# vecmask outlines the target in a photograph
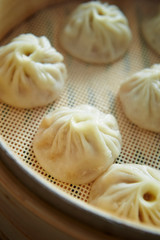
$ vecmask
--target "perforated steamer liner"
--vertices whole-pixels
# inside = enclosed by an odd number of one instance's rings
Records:
[[[50,112],[62,106],[68,106],[73,107],[82,104],[90,104],[107,113],[112,113],[117,119],[121,133],[123,142],[121,153],[115,163],[130,163],[145,164],[160,169],[160,134],[153,133],[139,128],[130,122],[124,115],[118,96],[119,85],[130,75],[144,68],[149,67],[153,64],[159,62],[159,58],[145,43],[141,35],[140,26],[142,18],[140,5],[146,8],[148,1],[143,2],[122,0],[123,1],[108,1],[118,5],[128,18],[133,35],[133,39],[129,49],[122,59],[110,65],[97,65],[87,64],[72,57],[63,50],[59,42],[59,36],[63,25],[70,12],[82,1],[75,1],[54,5],[50,8],[46,8],[37,13],[19,26],[3,40],[1,44],[6,44],[13,38],[22,33],[30,32],[38,36],[46,35],[56,49],[63,54],[68,71],[68,78],[66,82],[64,90],[58,100],[51,104],[43,108],[25,109],[17,109],[0,102],[0,129],[1,153],[2,159],[19,178],[42,197],[51,203],[61,205],[66,204],[66,212],[73,214],[68,209],[75,208],[84,221],[84,215],[86,219],[91,218],[88,214],[86,204],[84,208],[74,199],[78,199],[87,203],[92,183],[84,185],[74,185],[62,182],[56,179],[44,170],[37,161],[33,151],[32,143],[36,132],[43,117]],[[121,228],[123,224],[128,228],[138,229],[138,236],[142,237],[141,233],[147,232],[147,236],[158,237],[157,229],[149,232],[148,227],[135,225],[110,215],[99,213],[93,211],[92,214],[104,223],[107,222],[108,226],[110,221],[115,222],[117,227]],[[99,228],[101,221],[96,224]],[[70,195],[75,198],[70,198]]]

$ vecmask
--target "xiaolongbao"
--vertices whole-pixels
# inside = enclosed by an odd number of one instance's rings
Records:
[[[124,82],[121,86],[119,92],[120,99],[125,113],[128,118],[134,123],[140,127],[149,130],[156,132],[160,132],[160,66],[159,64],[155,64],[150,68],[144,69],[140,72],[136,73],[127,80],[129,81]]]
[[[52,112],[43,119],[33,142],[33,148],[37,159],[43,168],[56,178],[62,181],[77,184],[84,184],[92,181],[109,167],[120,153],[121,145],[121,137],[116,120],[112,114],[104,114],[94,107],[87,105],[81,105],[74,108],[62,107]]]
[[[46,105],[52,102],[59,96],[64,84],[67,74],[66,68],[63,62],[63,56],[52,47],[49,41],[45,36],[37,37],[32,34],[22,34],[14,39],[8,44],[0,48],[0,100],[6,103],[16,107],[29,108]]]
[[[159,171],[155,169],[148,166],[133,164],[113,164],[105,173],[95,180],[92,186],[90,194],[89,203],[105,211],[116,215],[120,217],[151,225],[160,226],[160,176]]]
[[[142,32],[145,40],[148,44],[156,53],[160,54],[160,11],[159,9],[159,13],[155,16],[150,19],[144,20],[144,21],[142,25]],[[159,7],[160,9],[160,6]]]
[[[96,1],[92,1],[90,2],[81,4],[74,10],[62,32],[61,37],[61,43],[65,50],[69,52],[73,56],[90,63],[109,63],[114,61],[118,59],[123,56],[129,46],[131,39],[131,32],[129,27],[127,18],[124,15],[116,6],[107,3],[103,3]]]

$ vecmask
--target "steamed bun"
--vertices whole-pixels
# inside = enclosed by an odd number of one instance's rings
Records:
[[[98,1],[90,1],[92,2],[83,3],[78,6],[73,12],[69,18],[67,23],[64,28],[61,35],[61,43],[65,50],[75,57],[90,63],[109,63],[114,61],[122,57],[128,48],[131,40],[131,31],[129,27],[127,19],[117,6],[111,5],[107,3],[102,3]]]
[[[130,120],[132,122],[142,128],[152,131],[156,132],[160,132],[160,64],[155,64],[150,68],[144,69],[134,74],[125,82],[121,86],[119,92],[120,99],[125,113]]]
[[[114,164],[102,175],[96,179],[92,186],[90,194],[89,203],[105,211],[116,215],[120,217],[156,226],[160,226],[160,176],[159,171],[155,169],[148,166],[133,164]]]
[[[158,54],[160,54],[160,7],[159,5],[159,10],[158,14],[153,17],[149,19],[145,20],[144,21],[142,25],[142,30],[143,36],[145,40],[152,49]]]
[[[67,74],[66,68],[63,62],[63,56],[52,47],[49,41],[45,36],[37,37],[32,34],[23,34],[13,39],[9,44],[4,46],[0,47],[0,100],[15,107],[28,108],[47,105],[53,101],[59,96],[64,84]]]
[[[41,123],[37,132],[33,143],[33,147],[37,160],[46,171],[56,178],[62,181],[75,184],[82,184],[91,182],[109,167],[119,155],[121,148],[121,136],[119,131],[117,122],[113,115],[109,114],[104,114],[94,107],[87,105],[81,105],[74,108],[62,107],[45,116]]]

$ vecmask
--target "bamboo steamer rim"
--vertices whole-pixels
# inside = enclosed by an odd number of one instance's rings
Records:
[[[114,237],[122,237],[125,239],[135,239],[144,240],[148,239],[157,240],[159,239],[160,235],[159,231],[155,228],[151,227],[147,227],[125,220],[117,218],[109,214],[107,214],[77,199],[75,199],[57,188],[54,189],[51,185],[46,182],[44,183],[43,179],[37,175],[33,175],[31,169],[25,169],[21,163],[17,161],[15,155],[8,151],[6,144],[2,140],[0,143],[0,158],[2,161],[15,175],[24,185],[43,201],[48,204],[48,206],[52,207],[56,210],[61,212],[67,216],[100,232],[100,234],[113,234],[113,229],[117,229],[114,233]],[[26,207],[28,207],[21,197],[18,192],[18,200],[19,202]],[[14,190],[12,187],[8,190],[11,191],[12,189],[12,196]],[[35,203],[35,199],[33,199],[33,206]],[[17,197],[14,191],[14,198]],[[30,200],[31,201],[30,195],[28,196]],[[46,217],[45,214],[44,212],[44,217]],[[3,169],[0,170],[3,171]],[[24,196],[27,197],[27,195]]]

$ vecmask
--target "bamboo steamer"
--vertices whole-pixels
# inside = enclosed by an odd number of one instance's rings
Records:
[[[82,223],[73,219],[45,202],[23,185],[0,161],[0,239],[24,240],[29,239],[39,240],[64,239],[85,239],[89,240],[100,239],[105,239],[107,235],[105,235]],[[117,240],[113,237],[107,236],[108,240]]]
[[[79,62],[66,54],[59,45],[58,38],[55,37],[55,46],[64,54],[69,70],[70,78],[67,84],[62,97],[55,103],[46,107],[35,110],[19,110],[0,103],[0,205],[0,239],[23,240],[49,240],[53,239],[58,240],[104,240],[133,239],[158,240],[160,237],[160,233],[159,229],[146,226],[120,219],[113,215],[107,214],[88,205],[87,201],[91,185],[73,186],[58,181],[44,171],[38,164],[33,154],[32,143],[34,135],[39,123],[44,115],[55,108],[66,105],[82,104],[86,102],[96,106],[103,111],[108,106],[110,111],[116,114],[122,132],[123,146],[122,152],[120,156],[116,161],[126,163],[130,162],[147,164],[159,169],[159,135],[141,130],[129,123],[121,111],[120,104],[114,98],[118,90],[117,79],[119,84],[124,78],[126,74],[130,74],[154,63],[159,61],[159,57],[156,55],[142,43],[137,24],[140,16],[136,16],[138,3],[141,2],[142,6],[150,1],[130,1],[124,0],[120,1],[112,0],[110,2],[117,3],[126,13],[131,23],[134,41],[127,55],[123,59],[112,66],[93,66]],[[26,1],[18,0],[0,0],[0,23],[0,36],[1,44],[7,42],[13,37],[23,31],[23,29],[31,30],[35,23],[41,23],[42,27],[42,34],[49,34],[50,39],[58,33],[60,24],[64,14],[68,14],[69,10],[76,6],[81,1],[45,0],[30,0]],[[47,24],[56,19],[54,15],[59,16],[59,22],[55,23],[54,28],[54,33],[51,25],[46,29]],[[28,25],[21,26],[19,31],[19,25],[24,22],[29,22]],[[99,73],[101,74],[101,87],[98,81]],[[41,31],[36,28],[32,31],[40,34]],[[106,74],[107,72],[108,84],[106,87]],[[45,18],[48,23],[43,25]],[[35,20],[31,20],[35,15]],[[79,81],[74,80],[79,77]]]

